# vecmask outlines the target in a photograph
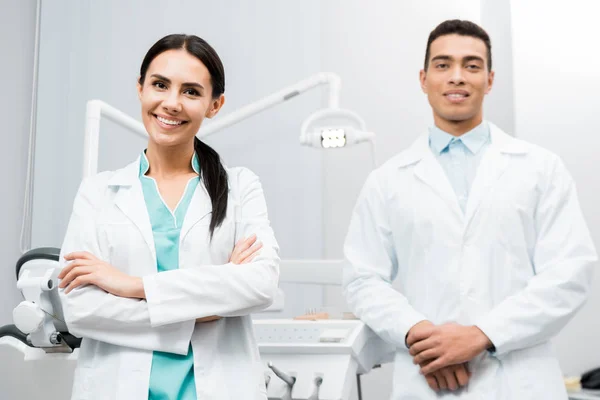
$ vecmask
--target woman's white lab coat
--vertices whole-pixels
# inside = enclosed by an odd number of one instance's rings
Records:
[[[278,247],[270,225],[262,189],[258,177],[248,170],[241,168],[228,169],[229,189],[227,216],[210,241],[211,202],[203,183],[199,183],[186,214],[180,237],[180,269],[157,274],[152,230],[138,176],[139,160],[120,170],[103,173],[84,180],[77,194],[62,251],[62,255],[75,251],[88,251],[130,275],[143,277],[146,300],[116,297],[94,286],[79,287],[66,295],[61,291],[61,299],[68,328],[72,334],[83,337],[74,382],[73,399],[132,400],[147,399],[153,350],[186,355],[191,341],[194,357],[194,369],[198,399],[251,400],[266,399],[263,370],[249,314],[267,307],[272,303],[278,286],[279,266]],[[237,239],[256,233],[263,246],[259,255],[250,264],[236,265],[227,262]],[[227,317],[212,323],[195,323],[195,319],[213,315]]]
[[[354,211],[344,249],[347,261],[344,273],[344,290],[352,310],[382,338],[396,345],[393,400],[439,398],[429,387],[404,345],[406,332],[417,322],[427,319],[436,324],[454,322],[465,325],[477,325],[497,347],[495,354],[484,353],[470,363],[472,377],[467,388],[446,396],[450,398],[497,400],[563,400],[567,398],[560,368],[548,341],[571,319],[587,297],[597,256],[580,209],[573,180],[558,157],[539,147],[511,137],[491,124],[491,144],[479,167],[463,214],[449,180],[428,146],[428,135],[423,135],[409,148],[372,173],[365,184]]]

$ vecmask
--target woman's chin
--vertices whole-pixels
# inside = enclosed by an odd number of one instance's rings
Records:
[[[149,135],[150,140],[157,146],[162,147],[174,147],[183,145],[188,144],[193,139],[193,135],[190,139],[189,135],[176,134],[172,134],[158,133],[155,132]]]

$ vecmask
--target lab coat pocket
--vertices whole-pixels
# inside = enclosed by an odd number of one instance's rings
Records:
[[[264,365],[261,360],[260,362],[256,362],[256,366],[255,366],[254,370],[256,374],[256,380],[258,387],[258,391],[259,395],[258,399],[262,399],[266,398],[267,391],[266,387],[265,374],[266,370]]]
[[[210,247],[214,257],[229,262],[232,253],[236,243],[241,239],[240,232],[240,213],[239,204],[235,199],[230,198],[226,217],[221,226],[215,230],[215,233],[213,239],[214,245]]]
[[[104,250],[106,261],[115,267],[127,273],[137,275],[143,275],[142,271],[136,271],[136,265],[140,265],[146,263],[153,266],[151,252],[140,231],[134,224],[129,221],[109,223],[101,224],[99,228],[99,235],[101,246]]]
[[[209,226],[210,218],[207,224],[196,224],[184,238],[182,242],[182,251],[186,253],[191,253],[191,257],[185,257],[185,259],[194,260],[195,263],[206,264],[227,264],[234,247],[235,224],[229,218],[225,218],[222,224],[215,229],[211,239]]]
[[[551,399],[562,399],[566,398],[566,390],[564,384],[561,370],[551,345],[548,341],[532,347],[512,351],[505,356],[502,360],[507,379],[518,393],[527,393],[531,395],[526,399],[548,399],[547,394],[552,393],[556,395]]]
[[[72,400],[84,400],[93,399],[95,391],[93,375],[94,375],[94,370],[91,368],[78,366],[75,371],[74,376],[72,394]]]

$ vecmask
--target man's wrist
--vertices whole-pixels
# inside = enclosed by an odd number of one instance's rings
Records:
[[[480,329],[476,326],[472,326],[473,334],[475,338],[475,343],[477,343],[477,347],[481,352],[486,351],[495,351],[495,347],[487,335]]]

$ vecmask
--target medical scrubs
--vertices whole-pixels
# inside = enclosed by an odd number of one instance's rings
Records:
[[[149,163],[144,151],[141,156],[139,175],[141,182],[145,201],[151,223],[156,253],[157,267],[158,273],[179,268],[179,241],[181,229],[186,212],[199,181],[199,176],[190,179],[182,196],[174,211],[171,211],[161,197],[155,180],[145,175],[149,169]],[[190,343],[188,354],[184,356],[176,354],[154,351],[149,386],[149,400],[196,400],[196,389],[194,380],[193,357],[192,347]],[[191,163],[194,170],[199,174],[199,163],[195,152]]]

